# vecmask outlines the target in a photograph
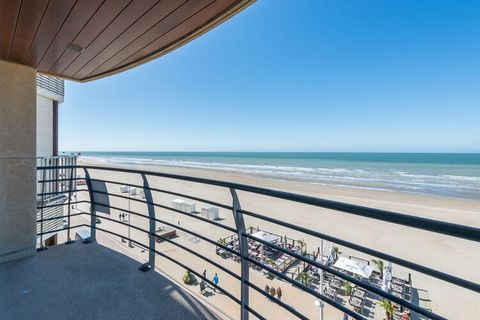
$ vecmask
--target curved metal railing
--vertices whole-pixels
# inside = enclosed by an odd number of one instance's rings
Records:
[[[40,238],[47,233],[67,230],[69,242],[71,229],[86,226],[91,228],[90,242],[95,240],[97,230],[125,238],[125,236],[96,225],[96,207],[106,207],[149,219],[149,230],[101,215],[103,219],[130,227],[149,235],[149,243],[145,244],[131,238],[126,239],[149,251],[149,262],[141,268],[147,270],[155,267],[155,254],[167,259],[192,273],[240,305],[241,319],[247,319],[250,313],[260,319],[266,319],[249,305],[249,288],[255,290],[300,319],[308,319],[301,311],[270,295],[249,280],[250,264],[270,273],[345,313],[355,319],[366,320],[365,316],[351,309],[318,291],[250,257],[248,251],[248,240],[253,240],[290,256],[364,289],[427,318],[440,320],[445,318],[402,298],[396,296],[365,280],[359,279],[318,261],[273,243],[254,237],[245,230],[244,216],[252,217],[321,239],[379,258],[475,292],[480,294],[480,285],[465,279],[439,271],[429,267],[319,232],[252,211],[242,209],[237,191],[247,192],[341,212],[476,242],[480,242],[480,229],[472,227],[409,215],[281,191],[230,182],[180,175],[140,170],[109,167],[78,165],[80,166],[48,166],[38,167],[38,171],[55,170],[84,170],[84,177],[75,177],[71,174],[69,179],[43,179],[40,183],[69,182],[67,190],[38,194],[41,196],[64,193],[69,195],[67,203],[52,205],[41,204],[37,209],[41,211],[37,223],[43,224],[44,222],[65,217],[44,218],[42,213],[44,208],[68,205],[67,216],[67,225],[62,229],[39,233]],[[205,261],[240,281],[240,298],[214,283],[189,266],[157,250],[155,242],[157,237]],[[239,275],[207,257],[179,243],[155,233],[155,226],[157,222],[188,233],[238,257],[241,265],[241,271]],[[182,197],[212,205],[231,211],[233,215],[235,224],[234,228],[206,218],[189,214],[171,207],[155,202],[151,193],[162,193]],[[188,229],[156,217],[154,208],[160,208],[188,216],[224,229],[237,235],[239,240],[239,246],[237,250]],[[158,177],[204,184],[228,189],[233,197],[230,205],[182,193],[150,186],[148,177]],[[147,204],[148,215],[100,202],[97,195],[122,198]],[[143,189],[145,194],[145,200],[125,196],[93,188],[94,183],[121,185]],[[105,171],[140,175],[144,184],[133,184],[120,181],[90,178],[90,171]],[[90,224],[70,225],[70,218],[79,215],[90,215]],[[90,212],[71,213],[71,204],[90,203]],[[89,200],[71,201],[73,192],[88,192]],[[85,180],[87,189],[73,190],[73,186],[77,180]]]

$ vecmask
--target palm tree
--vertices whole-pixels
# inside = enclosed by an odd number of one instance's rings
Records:
[[[349,296],[352,294],[353,288],[350,282],[346,281],[345,282],[343,285],[344,291],[345,289],[345,293],[348,297]]]
[[[303,271],[299,273],[298,277],[302,283],[302,284],[306,285],[308,283],[309,277],[307,272]]]
[[[382,307],[385,311],[387,320],[393,320],[393,316],[395,311],[395,309],[394,305],[390,301],[386,299],[381,299],[383,300],[377,301],[377,304]]]
[[[380,278],[383,279],[383,275],[384,263],[381,259],[371,259],[372,263],[376,266],[379,271],[380,275]]]

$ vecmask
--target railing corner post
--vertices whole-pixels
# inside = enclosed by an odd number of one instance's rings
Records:
[[[87,185],[90,201],[90,230],[91,228],[90,237],[81,241],[83,242],[81,243],[89,244],[87,243],[95,242],[96,240],[96,218],[95,203],[93,193],[94,193],[93,189],[92,184],[88,170],[84,168],[86,184]]]
[[[144,272],[148,271],[155,268],[155,252],[156,248],[155,247],[156,243],[155,230],[156,225],[155,216],[155,209],[153,203],[153,199],[152,195],[146,175],[142,173],[141,176],[142,176],[144,192],[148,210],[149,218],[149,260],[146,264],[141,265],[139,269]]]
[[[246,232],[244,220],[238,196],[234,188],[229,188],[232,196],[233,204],[233,215],[239,240],[239,245],[241,260],[241,320],[248,320],[249,316],[249,312],[246,307],[249,305],[249,263],[247,259],[248,257],[248,244],[247,239],[244,235]]]

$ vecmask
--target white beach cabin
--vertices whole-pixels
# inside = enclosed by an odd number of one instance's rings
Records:
[[[211,206],[209,207],[202,207],[201,211],[201,215],[205,218],[212,220],[216,220],[219,219],[219,211],[218,207]]]
[[[182,199],[174,199],[172,202],[172,207],[173,209],[182,211],[182,207],[183,201]]]
[[[183,209],[182,211],[184,211],[186,213],[194,213],[196,209],[196,207],[195,202],[188,200],[184,200],[182,205]]]
[[[174,199],[172,202],[172,208],[187,213],[194,213],[196,208],[195,203],[195,202],[189,200],[179,199]]]

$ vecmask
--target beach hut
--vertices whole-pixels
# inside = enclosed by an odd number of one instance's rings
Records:
[[[209,207],[202,207],[201,211],[201,215],[205,218],[213,220],[219,219],[219,210],[217,207],[211,206]]]
[[[194,213],[196,209],[195,202],[188,200],[184,200],[182,204],[183,211],[186,213]]]
[[[183,211],[182,209],[182,205],[184,200],[180,199],[174,199],[172,202],[172,208],[178,210]]]
[[[348,272],[359,276],[365,278],[369,278],[371,275],[373,270],[372,266],[356,261],[343,257],[339,257],[339,258],[334,265],[335,268],[344,270]]]
[[[194,213],[196,208],[195,203],[195,202],[189,200],[179,199],[174,199],[172,202],[172,208],[187,213]]]
[[[137,194],[137,188],[135,187],[131,187],[129,191],[130,196],[138,195]]]

